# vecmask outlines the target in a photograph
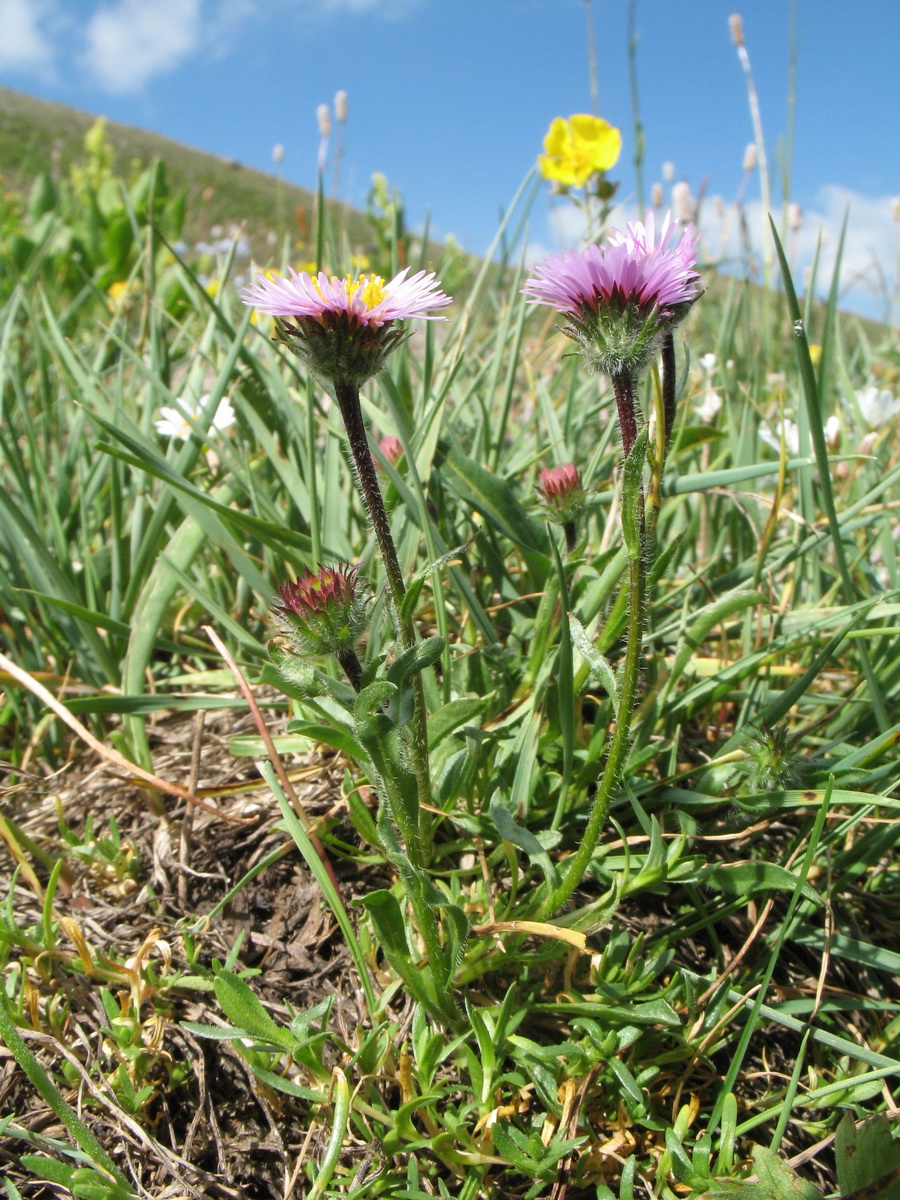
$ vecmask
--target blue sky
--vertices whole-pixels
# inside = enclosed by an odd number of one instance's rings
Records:
[[[551,118],[592,110],[586,31],[586,0],[0,0],[0,84],[145,128],[262,169],[273,170],[272,147],[284,145],[284,176],[308,187],[314,183],[319,140],[315,109],[344,88],[349,97],[340,193],[348,202],[363,206],[373,171],[381,171],[401,189],[413,227],[430,212],[434,233],[454,235],[467,249],[483,253],[497,228],[498,218],[534,161]],[[805,212],[795,245],[798,265],[808,260],[820,228],[826,237],[826,267],[848,204],[851,212],[844,281],[862,278],[847,295],[850,305],[879,313],[878,286],[889,291],[897,260],[897,228],[891,202],[900,192],[900,86],[900,17],[895,0],[796,0],[797,78],[791,197]],[[638,76],[646,145],[644,174],[647,191],[668,161],[695,192],[705,183],[704,228],[710,250],[724,244],[712,196],[731,203],[741,183],[744,149],[754,137],[744,78],[727,26],[731,11],[743,11],[746,41],[757,85],[776,205],[781,203],[779,156],[788,125],[788,68],[792,4],[784,0],[699,0],[637,0]],[[627,0],[591,0],[597,47],[600,113],[623,131],[623,155],[611,175],[621,180],[620,196],[630,215],[635,202],[634,147],[627,61]],[[531,216],[532,254],[578,235],[578,215],[557,201],[554,221],[543,193]],[[756,248],[763,243],[757,172],[745,193]]]

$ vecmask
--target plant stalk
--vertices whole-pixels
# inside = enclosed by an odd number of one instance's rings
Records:
[[[358,386],[353,381],[334,382],[334,388],[346,431],[357,474],[360,489],[376,538],[384,565],[403,650],[413,649],[416,644],[416,634],[412,619],[400,616],[406,589],[368,441],[360,403]],[[409,748],[413,773],[416,779],[420,809],[432,800],[428,758],[427,713],[421,673],[416,673],[411,680],[414,707]]]
[[[626,654],[616,724],[601,781],[577,851],[569,858],[565,872],[556,887],[549,894],[541,907],[539,919],[555,914],[565,905],[580,882],[591,860],[608,816],[614,787],[618,781],[628,748],[639,679],[646,597],[646,584],[643,554],[629,556],[629,605]],[[643,528],[643,503],[641,499],[639,517]]]
[[[626,370],[613,375],[612,379],[618,414],[623,450],[626,460],[637,437],[637,425],[634,395],[634,381],[631,372]]]
[[[561,879],[548,891],[539,911],[539,919],[556,913],[565,905],[580,882],[593,856],[608,815],[614,790],[619,780],[628,750],[638,686],[647,595],[645,562],[647,541],[642,473],[647,451],[646,429],[630,447],[624,466],[621,518],[623,539],[627,553],[629,575],[625,662],[614,731],[596,796],[577,850],[569,859]],[[634,418],[634,407],[625,403],[631,396],[631,375],[619,377],[616,393],[621,409]],[[623,443],[627,435],[623,427]]]

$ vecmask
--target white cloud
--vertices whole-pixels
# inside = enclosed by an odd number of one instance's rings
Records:
[[[370,13],[387,20],[400,20],[430,0],[284,0],[276,6],[265,0],[81,0],[91,14],[77,18],[63,0],[0,0],[0,70],[20,72],[47,79],[77,58],[90,86],[114,94],[137,93],[157,76],[164,75],[201,54],[210,59],[229,53],[249,23],[285,19],[289,8],[295,21],[322,24]]]
[[[48,5],[32,0],[0,0],[0,70],[20,71],[41,76],[51,75],[54,59],[54,51],[51,41],[41,26],[42,20],[53,13]]]
[[[201,41],[200,0],[119,0],[113,6],[98,9],[90,19],[85,30],[87,45],[83,61],[93,83],[104,90],[115,93],[139,91],[152,76],[172,71],[198,50]]]
[[[801,226],[782,235],[782,211],[777,210],[772,214],[787,253],[798,292],[806,290],[808,271],[814,259],[818,240],[822,237],[817,269],[816,294],[826,295],[831,285],[845,214],[847,219],[839,285],[839,304],[843,307],[879,318],[887,316],[897,268],[898,248],[898,229],[892,213],[893,198],[889,196],[870,196],[837,184],[829,184],[821,187],[803,214]],[[713,258],[741,258],[745,255],[733,209],[728,211],[722,221],[708,204],[704,209],[701,222],[706,255]],[[752,254],[758,267],[765,238],[771,246],[771,233],[760,203],[755,201],[746,205],[744,210]]]
[[[300,0],[300,6],[312,12],[319,12],[325,14],[348,12],[356,14],[377,11],[383,17],[390,19],[398,19],[420,6],[423,0]]]

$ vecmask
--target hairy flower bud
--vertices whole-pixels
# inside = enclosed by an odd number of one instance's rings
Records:
[[[536,487],[539,498],[549,517],[561,523],[574,520],[583,506],[584,498],[584,490],[578,470],[572,462],[553,468],[544,468],[540,471],[539,482]]]
[[[563,528],[569,554],[575,549],[577,533],[576,522],[584,506],[585,494],[579,472],[573,463],[569,462],[555,468],[544,468],[540,471],[539,482],[536,486],[538,497],[547,519]]]
[[[347,118],[347,93],[344,89],[336,92],[334,99],[334,108],[336,120],[340,123],[346,122]]]
[[[392,435],[387,435],[378,442],[379,449],[387,460],[394,466],[399,462],[403,455],[403,446],[400,440],[396,437]]]
[[[359,577],[359,566],[342,563],[337,566],[321,566],[316,573],[310,573],[296,580],[283,583],[271,610],[280,630],[300,656],[344,653],[354,650],[368,623],[367,608],[362,592],[364,583]]]
[[[329,108],[327,104],[322,103],[317,108],[317,118],[319,133],[322,138],[326,138],[330,136],[331,130],[331,116]]]
[[[732,13],[728,19],[730,32],[733,43],[738,49],[744,45],[744,30],[742,16],[738,13]]]
[[[756,143],[748,143],[745,149],[743,161],[743,171],[749,174],[756,169],[758,158],[758,153]]]

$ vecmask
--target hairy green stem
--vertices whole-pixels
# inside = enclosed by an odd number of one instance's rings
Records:
[[[547,896],[541,907],[539,919],[556,913],[565,905],[580,882],[591,860],[608,816],[614,788],[619,779],[629,745],[631,726],[639,678],[646,596],[643,553],[629,555],[629,605],[626,655],[616,723],[601,781],[578,850],[568,859],[565,871],[559,883]],[[642,532],[641,541],[643,551],[643,502],[640,498],[638,516]]]
[[[356,383],[335,381],[334,387],[356,469],[361,492],[375,535],[384,565],[402,644],[404,651],[416,646],[416,634],[412,619],[400,617],[406,589],[368,441]],[[416,777],[419,805],[430,804],[432,799],[428,759],[427,713],[421,674],[416,673],[411,679],[414,707],[409,747],[413,772]]]
[[[443,945],[436,911],[426,898],[418,866],[423,859],[418,828],[415,823],[417,814],[411,811],[412,806],[404,793],[404,780],[396,777],[377,735],[364,743],[379,776],[387,804],[395,825],[406,845],[408,858],[414,867],[397,863],[414,919],[416,928],[421,935],[439,1003],[436,1015],[452,1024],[458,1021],[460,1014],[453,995],[453,966]]]
[[[651,459],[652,471],[646,504],[646,518],[648,545],[652,543],[661,502],[662,480],[675,422],[676,410],[676,360],[673,334],[669,331],[664,337],[661,344],[661,366],[659,396],[656,407],[657,417],[657,431]]]

